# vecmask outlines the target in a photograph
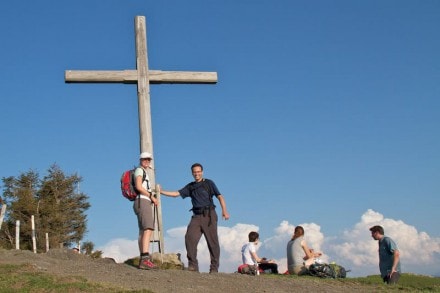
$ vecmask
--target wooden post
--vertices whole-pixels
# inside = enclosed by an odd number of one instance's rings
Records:
[[[50,251],[49,250],[49,238],[48,233],[45,233],[46,241],[46,252]]]
[[[169,71],[149,70],[147,54],[146,21],[144,16],[135,16],[136,57],[136,70],[102,71],[75,71],[69,70],[65,71],[65,83],[118,83],[137,84],[139,125],[140,147],[140,153],[145,152],[150,152],[154,158],[151,119],[150,96],[150,84],[160,84],[167,83],[172,84],[176,83],[193,84],[215,84],[217,81],[217,72],[191,72]],[[152,161],[149,176],[151,186],[156,186],[154,166],[154,161]],[[163,231],[161,204],[157,208],[159,218],[158,223],[159,225],[158,230]],[[160,241],[163,251],[164,245],[163,238]],[[157,197],[160,203],[160,194],[156,192]],[[159,239],[153,239],[154,242]]]
[[[0,216],[0,231],[1,229],[2,224],[6,211],[6,204],[3,204],[1,209]]]
[[[34,215],[32,215],[31,218],[32,234],[32,240],[33,248],[33,252],[36,253],[36,241],[35,228],[35,224]]]
[[[19,240],[20,232],[20,221],[18,220],[16,220],[16,233],[15,238],[16,250],[19,250],[20,248]]]

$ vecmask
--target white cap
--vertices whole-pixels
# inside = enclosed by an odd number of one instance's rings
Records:
[[[142,152],[140,155],[140,159],[151,158],[151,159],[153,158],[151,153],[147,152]]]

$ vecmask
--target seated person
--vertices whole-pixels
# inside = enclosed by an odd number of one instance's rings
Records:
[[[241,251],[243,264],[252,265],[258,265],[258,268],[264,271],[270,270],[272,274],[278,274],[278,265],[272,260],[268,260],[265,258],[261,258],[257,255],[256,251],[257,251],[256,247],[258,243],[259,239],[259,233],[253,231],[248,234],[249,243],[248,243],[243,246]]]
[[[304,230],[302,226],[296,226],[292,238],[287,245],[287,252],[288,270],[289,274],[293,274],[300,275],[307,274],[309,266],[314,263],[316,258],[318,258],[323,254],[320,252],[315,252],[308,247],[304,239]]]

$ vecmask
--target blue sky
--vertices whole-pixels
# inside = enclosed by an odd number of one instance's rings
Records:
[[[136,86],[120,84],[65,84],[64,70],[135,70],[134,16],[146,16],[149,68],[156,70],[215,71],[219,80],[216,85],[154,85],[150,86],[156,180],[167,190],[177,190],[193,179],[188,167],[197,161],[205,165],[205,177],[214,180],[225,197],[232,219],[219,222],[222,253],[221,271],[232,272],[240,261],[236,254],[251,230],[258,230],[264,241],[259,252],[275,259],[285,266],[285,247],[295,225],[304,224],[311,245],[323,249],[329,261],[335,260],[352,269],[352,276],[378,273],[376,244],[369,235],[368,226],[383,224],[386,232],[395,238],[402,251],[402,267],[406,272],[439,274],[440,246],[439,208],[440,200],[440,81],[440,41],[438,37],[440,5],[439,1],[160,1],[7,1],[0,5],[0,68],[1,128],[0,177],[15,176],[30,169],[44,173],[55,162],[67,173],[78,173],[84,178],[80,191],[89,195],[92,206],[88,212],[89,231],[85,240],[93,241],[107,256],[136,256],[137,227],[131,204],[119,194],[120,173],[138,163],[139,147]],[[162,206],[166,252],[184,252],[183,237],[190,215],[190,201],[163,197]],[[201,245],[201,261],[207,262]],[[420,257],[421,246],[428,257]]]

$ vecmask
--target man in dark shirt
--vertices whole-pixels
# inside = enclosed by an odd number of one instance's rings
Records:
[[[203,233],[209,249],[211,262],[210,267],[210,273],[217,273],[219,268],[220,248],[218,237],[217,228],[218,218],[213,201],[213,196],[216,196],[220,204],[222,211],[222,216],[225,220],[229,220],[229,215],[224,198],[213,181],[208,179],[203,178],[203,165],[196,163],[190,167],[195,181],[191,182],[181,189],[177,191],[168,191],[160,190],[161,194],[171,197],[176,197],[180,196],[184,198],[190,197],[193,207],[191,210],[193,214],[185,236],[185,243],[187,252],[188,264],[188,270],[198,272],[199,270],[197,256],[197,245]]]

